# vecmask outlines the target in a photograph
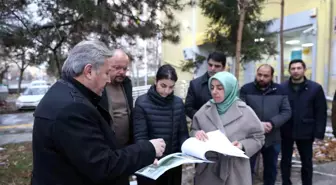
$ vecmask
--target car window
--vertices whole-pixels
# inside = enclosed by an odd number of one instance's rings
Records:
[[[41,95],[45,94],[48,90],[48,88],[27,88],[23,93],[23,95]]]

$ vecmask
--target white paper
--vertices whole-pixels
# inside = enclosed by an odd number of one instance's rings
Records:
[[[221,131],[217,130],[212,132],[207,132],[208,140],[204,142],[199,140],[194,137],[187,139],[182,145],[181,149],[183,153],[175,153],[168,155],[164,157],[158,161],[158,165],[150,165],[143,168],[137,171],[136,174],[144,176],[155,180],[168,170],[183,164],[194,163],[212,163],[214,162],[206,159],[205,154],[210,151],[216,152],[221,154],[230,156],[248,158],[243,151],[232,145],[232,144],[225,135]]]
[[[201,141],[195,138],[196,137],[192,137],[188,139],[182,144],[182,145],[181,149],[182,153],[199,158],[205,160],[206,160],[205,155],[206,152],[209,151],[209,147],[206,143],[206,142]]]
[[[209,150],[213,151],[226,155],[238,157],[249,158],[249,157],[244,154],[244,152],[232,144],[231,142],[221,131],[217,130],[216,131],[210,132],[207,133],[209,139],[207,142],[209,146]]]
[[[231,142],[229,140],[220,130],[215,130],[217,131],[207,132],[208,140],[204,142],[199,140],[194,137],[192,137],[186,140],[183,144],[181,148],[182,152],[188,155],[194,156],[201,159],[206,160],[205,153],[209,151],[212,151],[217,152],[221,154],[230,156],[247,158],[249,157],[244,154],[244,152],[235,146],[233,146]]]
[[[194,157],[181,153],[174,153],[169,155],[168,155],[161,159],[159,161],[157,165],[152,164],[141,169],[136,172],[137,175],[141,175],[152,179],[155,180],[159,177],[165,172],[170,169],[181,165],[183,164],[202,163],[206,162],[206,161],[198,159]]]

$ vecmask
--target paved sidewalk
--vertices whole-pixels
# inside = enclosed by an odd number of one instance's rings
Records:
[[[314,167],[314,180],[313,184],[316,185],[335,185],[336,179],[336,161],[332,162],[323,164],[316,164]],[[11,143],[18,143],[22,142],[31,141],[32,140],[32,136],[31,132],[27,132],[29,133],[11,134],[5,134],[0,136],[0,146]],[[183,171],[183,185],[192,185],[194,171],[193,167],[190,167],[184,170]],[[292,170],[292,180],[294,185],[298,185],[301,184],[301,177],[300,168],[295,166]],[[281,185],[280,171],[279,173],[278,171],[278,176],[277,185]],[[258,182],[253,184],[255,185],[261,185],[264,183]],[[136,182],[132,182],[132,185],[136,185]]]
[[[314,164],[313,175],[313,184],[316,185],[335,185],[336,179],[336,161],[333,162],[332,162],[321,164]],[[301,171],[301,166],[299,165],[293,165],[292,169],[291,178],[293,185],[301,185],[301,174],[300,169]],[[278,169],[278,173],[276,185],[281,185],[281,174],[280,169]],[[260,180],[256,180],[258,181],[253,185],[263,185],[263,184]]]
[[[0,146],[1,146],[12,143],[19,143],[23,142],[32,141],[32,133],[30,132],[26,132],[28,133],[11,134],[5,134],[0,136]]]

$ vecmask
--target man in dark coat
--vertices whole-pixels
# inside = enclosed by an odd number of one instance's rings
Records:
[[[203,75],[193,80],[191,80],[189,86],[185,102],[185,107],[186,115],[191,119],[192,119],[195,113],[207,102],[211,99],[211,96],[210,91],[208,87],[208,82],[209,78],[218,72],[224,71],[225,70],[226,62],[226,57],[224,53],[219,52],[215,51],[209,55],[207,61],[208,65],[208,69],[206,73]]]
[[[262,122],[265,130],[265,143],[261,151],[250,158],[251,168],[252,173],[254,173],[255,162],[259,153],[261,153],[263,158],[264,171],[263,172],[264,185],[274,185],[276,181],[277,173],[278,156],[280,152],[280,127],[291,118],[291,110],[287,96],[282,89],[279,84],[272,82],[274,71],[273,67],[267,64],[262,64],[257,70],[257,74],[254,82],[249,83],[243,86],[240,91],[240,97],[244,102],[251,107]]]
[[[98,41],[82,41],[71,50],[62,68],[62,79],[55,83],[49,90],[39,104],[34,114],[33,143],[33,166],[32,185],[128,185],[129,181],[128,177],[141,168],[154,162],[155,158],[162,155],[166,145],[162,139],[156,139],[139,143],[125,147],[120,147],[113,132],[110,128],[111,120],[109,113],[99,105],[100,97],[106,83],[110,82],[109,73],[111,69],[110,58],[114,55],[104,44]]]
[[[327,107],[326,98],[322,86],[317,83],[305,78],[306,65],[303,61],[298,59],[290,62],[289,67],[290,79],[282,84],[283,87],[287,95],[291,106],[292,114],[291,119],[281,127],[281,135],[282,139],[281,146],[281,168],[283,185],[292,185],[290,178],[293,147],[295,141],[300,157],[302,164],[301,172],[302,184],[307,185],[312,185],[313,171],[313,165],[312,161],[313,153],[313,142],[316,141],[323,140],[325,132],[327,119]]]

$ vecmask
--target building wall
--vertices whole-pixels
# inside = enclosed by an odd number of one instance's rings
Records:
[[[163,42],[162,47],[162,58],[164,63],[167,63],[173,65],[177,70],[179,78],[179,80],[188,80],[192,79],[193,74],[189,72],[182,72],[179,68],[181,65],[181,61],[184,59],[183,54],[183,49],[192,46],[192,40],[190,39],[192,35],[193,23],[193,16],[192,7],[187,7],[189,8],[185,8],[182,12],[178,11],[175,12],[175,15],[176,21],[180,22],[181,25],[180,30],[180,41],[178,44],[174,44],[170,42]]]
[[[328,96],[332,96],[336,88],[336,32],[333,31],[335,25],[333,20],[336,16],[336,2],[331,2],[334,0],[291,0],[289,1],[285,0],[285,16],[289,16],[295,14],[306,11],[312,11],[316,10],[317,34],[316,53],[315,58],[316,58],[315,73],[315,80],[323,86]],[[174,63],[176,67],[181,64],[180,60],[183,60],[183,49],[193,46],[193,15],[192,8],[188,8],[181,12],[177,13],[178,21],[182,22],[181,31],[181,41],[179,44],[175,45],[168,43],[163,43],[163,60],[168,63]],[[262,13],[262,19],[264,20],[279,19],[280,15],[280,7],[279,0],[269,0],[264,6]],[[202,15],[201,11],[198,7],[196,10],[196,19],[195,30],[197,34],[201,34],[206,31],[209,21],[207,18]],[[253,75],[251,70],[245,70],[242,68],[239,79],[240,84],[246,83]],[[185,75],[180,79],[187,80],[192,79],[192,74]],[[206,69],[203,65],[202,69],[197,72],[197,76],[205,71]],[[332,52],[332,43],[335,42],[335,46],[334,52]],[[200,45],[197,50],[203,50]],[[289,24],[293,21],[299,21],[297,20],[290,20]]]
[[[285,1],[285,6],[284,10],[285,16],[309,10],[316,8],[317,16],[316,15],[317,23],[317,43],[316,66],[316,81],[322,85],[323,85],[328,96],[331,96],[334,92],[336,88],[336,73],[335,76],[330,75],[332,70],[331,62],[332,64],[331,53],[331,42],[336,39],[335,31],[333,33],[333,23],[332,18],[336,16],[336,3],[331,0],[291,0],[289,1]],[[262,19],[268,20],[280,17],[280,4],[276,3],[266,3],[262,13]]]

